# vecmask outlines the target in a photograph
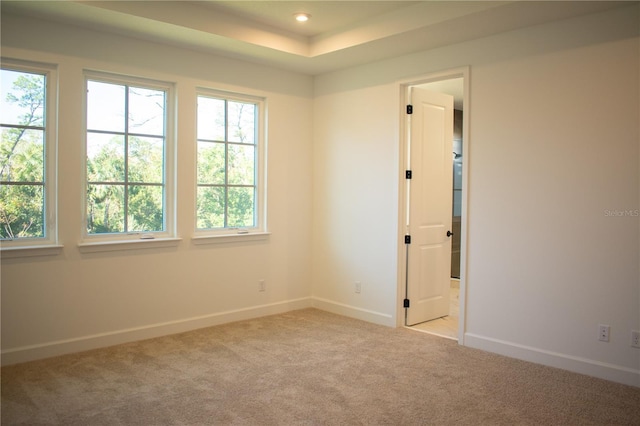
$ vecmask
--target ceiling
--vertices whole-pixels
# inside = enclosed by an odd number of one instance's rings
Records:
[[[519,28],[628,5],[626,1],[393,1],[281,1],[87,1],[65,0],[60,1],[2,0],[2,14],[26,15],[177,46],[268,65],[297,72],[315,75],[402,55],[461,42]],[[311,19],[305,23],[296,22],[292,17],[297,11],[311,14]]]

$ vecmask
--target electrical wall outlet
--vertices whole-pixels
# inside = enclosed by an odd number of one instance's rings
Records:
[[[632,330],[631,333],[631,346],[636,348],[640,348],[640,331],[634,330]]]
[[[609,342],[610,326],[608,325],[604,325],[600,324],[598,327],[598,340],[601,341],[605,342]]]
[[[258,281],[258,291],[261,292],[267,291],[266,290],[266,283],[264,279],[262,279]]]
[[[361,293],[362,287],[362,285],[360,281],[355,281],[354,286],[355,293]]]

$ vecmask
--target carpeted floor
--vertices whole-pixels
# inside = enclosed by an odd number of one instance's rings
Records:
[[[347,318],[314,309],[305,310],[213,327],[186,333],[2,368],[2,425],[26,424],[97,425],[522,425],[640,425],[640,389],[462,347],[453,341],[402,328],[394,329]]]

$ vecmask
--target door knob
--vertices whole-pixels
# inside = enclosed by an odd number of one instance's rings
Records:
[[[450,237],[454,235],[450,230],[448,230],[446,235],[448,236],[446,237]]]

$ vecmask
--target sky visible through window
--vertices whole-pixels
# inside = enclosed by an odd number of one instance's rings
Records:
[[[20,120],[21,116],[25,114],[25,109],[19,106],[17,102],[8,102],[6,94],[13,94],[19,98],[20,94],[14,87],[17,79],[26,74],[23,72],[4,69],[0,75],[0,80],[1,92],[3,95],[0,100],[0,122],[4,124],[22,124]],[[29,73],[27,75],[36,76],[39,74],[33,74]],[[44,79],[43,74],[41,79]]]

